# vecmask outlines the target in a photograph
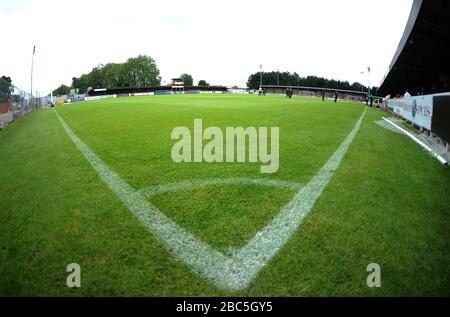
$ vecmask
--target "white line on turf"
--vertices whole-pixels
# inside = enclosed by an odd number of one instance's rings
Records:
[[[403,133],[410,138],[415,142],[418,144],[433,156],[443,165],[447,165],[448,163],[444,158],[437,153],[431,148],[423,142],[413,135],[413,134],[402,128],[400,126],[389,120],[384,117],[382,117],[382,119]]]
[[[331,157],[306,186],[302,186],[294,183],[279,181],[252,180],[241,178],[234,178],[235,183],[230,179],[218,179],[186,181],[175,184],[163,185],[136,191],[117,174],[110,169],[83,141],[79,139],[59,114],[55,111],[57,117],[71,140],[91,165],[97,172],[100,177],[147,229],[158,237],[173,255],[190,266],[199,274],[213,282],[217,287],[231,291],[242,290],[249,286],[258,273],[270,260],[296,231],[305,217],[311,210],[315,202],[329,182],[335,171],[338,167],[359,129],[367,109],[363,113],[350,133]],[[216,184],[256,184],[266,186],[278,186],[298,190],[296,195],[266,227],[261,230],[241,249],[235,249],[231,256],[227,256],[216,250],[176,224],[145,199],[145,195],[153,195],[170,191],[187,189],[190,185],[205,186]]]
[[[221,178],[201,179],[182,181],[174,183],[162,185],[153,186],[140,190],[139,192],[147,196],[151,196],[165,193],[174,192],[202,187],[205,187],[215,185],[256,185],[270,187],[275,187],[293,190],[297,192],[303,187],[302,185],[294,182],[280,180],[258,179],[232,177],[230,178]]]

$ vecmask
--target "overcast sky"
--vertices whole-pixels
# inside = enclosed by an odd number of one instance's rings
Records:
[[[0,0],[0,25],[2,32],[0,56],[0,75],[10,76],[16,86],[29,91],[32,48],[36,44],[34,88],[43,93],[58,87],[62,83],[70,86],[72,77],[86,73],[99,63],[123,62],[130,57],[145,54],[154,58],[164,80],[176,77],[183,73],[191,73],[196,83],[202,78],[212,84],[245,86],[248,75],[258,71],[261,63],[265,72],[275,70],[297,72],[302,76],[315,75],[353,82],[358,81],[367,84],[367,75],[359,74],[370,65],[372,70],[372,85],[378,85],[387,70],[404,30],[412,4],[412,0],[289,0],[251,1],[245,0],[207,1],[185,0],[155,1],[125,0]]]

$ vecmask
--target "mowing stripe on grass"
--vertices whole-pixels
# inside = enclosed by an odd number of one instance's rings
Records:
[[[249,180],[244,178],[207,180],[203,181],[189,181],[173,184],[159,186],[138,191],[134,189],[114,172],[81,140],[75,134],[62,118],[55,109],[56,115],[71,140],[108,186],[149,231],[156,235],[172,254],[192,267],[194,271],[213,282],[217,287],[231,291],[241,290],[246,288],[261,270],[280,249],[298,228],[304,218],[309,212],[338,167],[358,131],[367,109],[363,113],[350,133],[332,156],[306,186],[280,181]],[[153,195],[160,192],[183,190],[192,184],[203,185],[225,184],[255,184],[269,186],[280,186],[291,189],[295,188],[298,192],[295,196],[268,225],[256,234],[243,248],[235,250],[232,256],[226,256],[216,250],[176,224],[145,199],[145,194]]]

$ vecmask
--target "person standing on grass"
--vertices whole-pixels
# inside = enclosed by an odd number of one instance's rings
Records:
[[[286,98],[287,98],[291,99],[293,95],[293,92],[292,87],[291,89],[290,87],[286,89]]]
[[[325,101],[325,92],[326,91],[322,90],[322,101]]]
[[[334,95],[334,102],[337,103],[338,95],[337,90]]]

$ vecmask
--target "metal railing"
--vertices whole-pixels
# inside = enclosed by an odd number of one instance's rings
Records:
[[[21,118],[27,114],[37,109],[47,106],[48,102],[48,97],[36,98],[29,93],[15,86],[10,82],[0,77],[0,130],[13,121]]]

